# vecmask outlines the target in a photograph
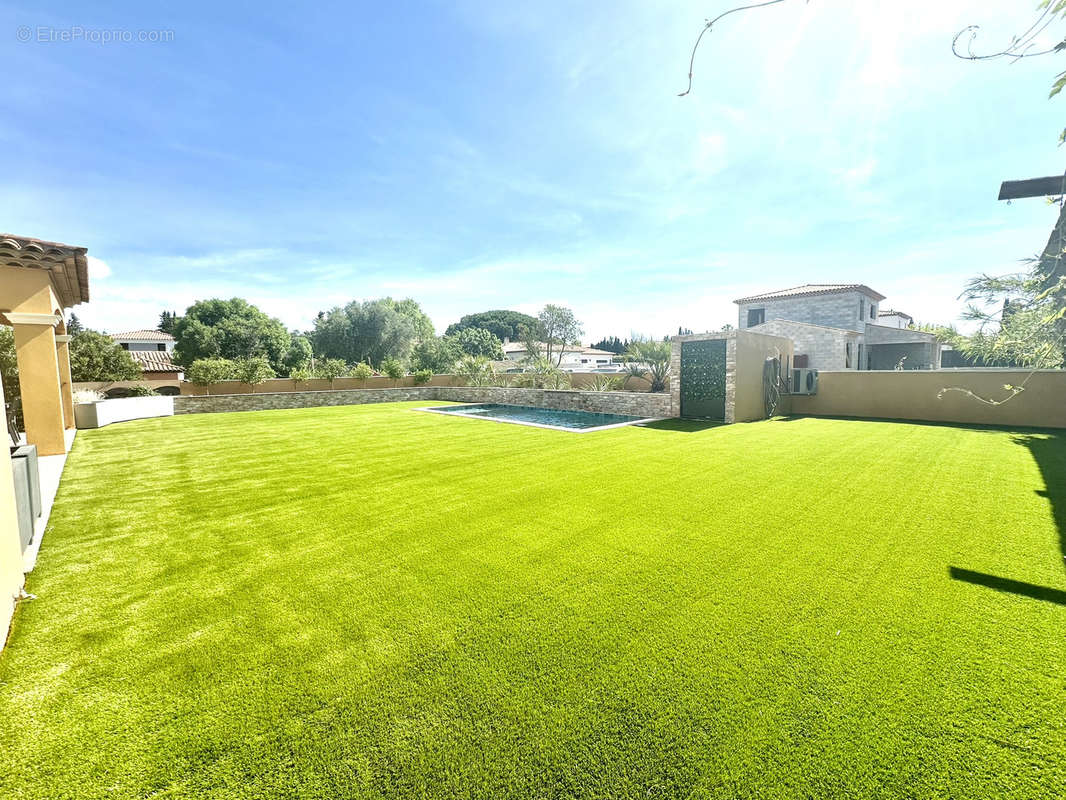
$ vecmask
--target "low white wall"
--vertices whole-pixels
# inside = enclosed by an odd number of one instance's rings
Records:
[[[169,396],[158,396],[156,397],[139,397],[105,400],[75,405],[75,422],[78,429],[98,428],[112,423],[147,418],[169,416],[174,415],[174,398]]]

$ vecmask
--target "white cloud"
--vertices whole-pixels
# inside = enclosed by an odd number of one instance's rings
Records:
[[[93,256],[86,257],[90,281],[102,280],[108,278],[112,273],[111,267],[104,261]]]

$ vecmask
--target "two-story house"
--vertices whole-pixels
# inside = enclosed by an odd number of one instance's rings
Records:
[[[937,369],[940,365],[940,346],[933,334],[881,323],[878,306],[886,297],[863,284],[806,284],[799,286],[738,299],[738,328],[787,337],[794,342],[795,367],[807,366],[821,370],[848,370]]]
[[[120,333],[110,334],[110,337],[124,349],[128,351],[133,359],[139,363],[146,379],[155,381],[180,381],[183,376],[181,368],[172,362],[171,354],[175,346],[174,336],[155,330],[137,330]]]

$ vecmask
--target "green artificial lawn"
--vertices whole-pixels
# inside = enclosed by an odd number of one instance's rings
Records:
[[[415,403],[151,419],[78,434],[39,561],[0,663],[0,798],[668,797],[1061,798],[1066,792],[1066,434],[806,418],[711,428],[686,422],[576,434],[415,412]]]

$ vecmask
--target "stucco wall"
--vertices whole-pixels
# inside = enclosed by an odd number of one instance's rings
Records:
[[[792,361],[793,345],[791,339],[750,331],[738,331],[736,336],[733,422],[741,422],[758,420],[766,418],[763,385],[763,370],[766,358],[780,358],[782,371]]]
[[[670,395],[665,393],[619,392],[591,392],[568,390],[519,389],[501,387],[428,387],[244,394],[201,396],[182,395],[174,398],[174,414],[229,412],[393,402],[411,400],[502,403],[568,410],[581,410],[649,417],[671,417]]]
[[[793,396],[791,400],[792,412],[800,415],[886,418],[1013,426],[1066,427],[1066,371],[1042,371],[1033,373],[1017,370],[941,370],[937,371],[873,372],[820,372],[818,394],[813,396]],[[1009,396],[1003,384],[1020,385],[1025,382],[1025,390],[1002,405],[989,405],[958,391],[947,391],[938,399],[938,393],[951,387],[969,390],[986,399],[1001,400]]]

